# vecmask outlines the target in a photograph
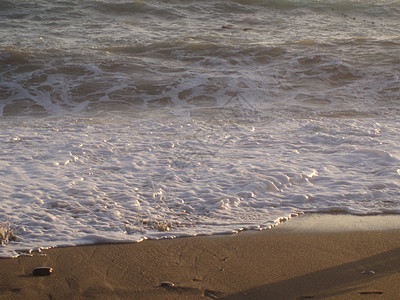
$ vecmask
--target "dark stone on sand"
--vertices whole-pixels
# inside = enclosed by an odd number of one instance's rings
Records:
[[[171,287],[175,286],[175,284],[171,282],[167,281],[165,281],[161,283],[160,286],[163,287]]]
[[[52,274],[53,270],[51,267],[38,267],[34,269],[32,273],[35,276],[48,276]]]
[[[372,295],[376,294],[374,295],[380,295],[384,293],[380,291],[366,291],[364,292],[359,292],[359,295]]]

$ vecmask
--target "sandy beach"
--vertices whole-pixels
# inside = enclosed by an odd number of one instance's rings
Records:
[[[160,240],[150,240],[139,243],[96,245],[49,249],[33,255],[0,260],[0,298],[5,299],[312,299],[398,299],[400,295],[400,243],[399,216],[370,216],[366,217],[331,215],[309,215],[294,218],[272,229],[260,231],[248,231],[230,235],[202,236]],[[33,268],[44,266],[52,267],[54,271],[51,276],[32,276]]]

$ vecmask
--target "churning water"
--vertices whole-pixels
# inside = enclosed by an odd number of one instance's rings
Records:
[[[270,226],[278,218],[301,212],[344,212],[358,214],[400,213],[400,79],[400,1],[227,0],[79,1],[0,1],[0,220],[16,234],[17,238],[0,249],[0,256],[18,255],[21,251],[43,247],[138,240],[183,235],[207,234]]]

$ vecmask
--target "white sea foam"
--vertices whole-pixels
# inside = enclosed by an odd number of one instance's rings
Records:
[[[19,239],[2,249],[1,255],[6,256],[19,250],[58,245],[71,245],[104,241],[135,241],[168,236],[206,234],[251,228],[268,227],[279,217],[302,211],[336,211],[339,206],[345,211],[361,214],[398,212],[400,204],[397,200],[399,187],[398,156],[398,141],[391,138],[399,129],[392,120],[353,119],[280,119],[267,110],[258,112],[268,118],[242,120],[240,109],[236,108],[237,118],[226,118],[217,110],[195,119],[190,117],[190,110],[180,110],[180,118],[172,118],[179,110],[163,108],[122,115],[110,114],[106,117],[70,119],[40,119],[30,118],[4,119],[1,123],[1,150],[0,171],[2,179],[0,219],[9,221]]]

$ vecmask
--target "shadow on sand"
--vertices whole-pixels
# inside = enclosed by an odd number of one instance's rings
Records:
[[[289,279],[268,284],[250,289],[240,293],[230,295],[224,298],[227,299],[314,299],[339,296],[348,293],[354,293],[354,296],[380,295],[379,299],[387,299],[384,291],[372,286],[372,281],[394,274],[400,273],[400,247],[392,250],[357,261],[325,269]]]

